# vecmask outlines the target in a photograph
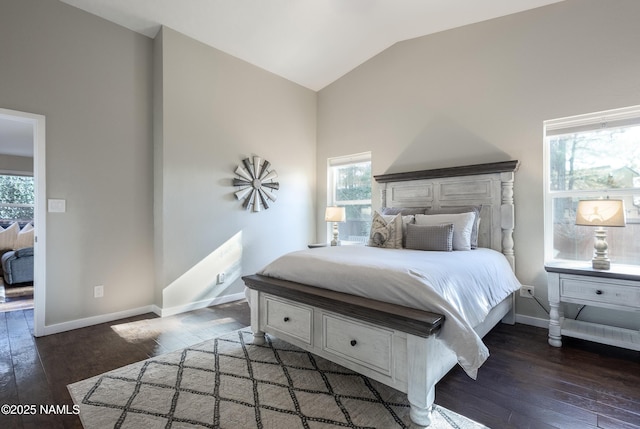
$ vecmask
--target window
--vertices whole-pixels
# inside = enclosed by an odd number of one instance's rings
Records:
[[[4,228],[15,221],[24,222],[28,222],[34,220],[34,205],[35,201],[34,180],[32,176],[0,175],[0,223]]]
[[[594,233],[593,227],[575,225],[575,213],[577,202],[581,199],[610,197],[624,200],[627,224],[624,228],[608,228],[607,239],[609,246],[609,257],[612,262],[622,264],[640,264],[640,105],[630,108],[620,109],[545,122],[545,259],[589,260],[593,257]]]
[[[365,243],[368,239],[371,222],[371,153],[364,153],[345,157],[333,158],[328,159],[328,205],[345,207],[346,215],[346,222],[339,224],[340,241],[355,241]],[[328,224],[327,237],[330,230]]]

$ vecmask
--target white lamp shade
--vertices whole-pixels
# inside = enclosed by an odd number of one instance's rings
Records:
[[[626,215],[623,200],[611,199],[597,199],[595,200],[582,200],[578,202],[576,213],[576,225],[611,227],[623,227],[626,223]]]
[[[325,221],[330,222],[346,222],[346,212],[344,207],[327,207],[325,214]]]

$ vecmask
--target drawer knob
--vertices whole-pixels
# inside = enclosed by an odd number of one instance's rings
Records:
[[[284,317],[284,322],[287,322],[291,319],[289,317]]]
[[[351,340],[350,342],[351,346],[356,346],[357,342],[356,340]]]
[[[596,294],[598,295],[602,295],[603,293],[603,291],[601,290],[596,290]]]

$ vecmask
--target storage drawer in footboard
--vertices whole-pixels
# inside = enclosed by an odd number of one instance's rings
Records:
[[[309,344],[312,342],[312,320],[313,308],[268,295],[263,295],[264,321],[264,327],[266,332],[282,333]]]
[[[323,314],[322,320],[323,328],[323,351],[343,358],[355,363],[369,368],[385,375],[392,375],[392,357],[393,331],[376,327],[345,318],[327,314]]]

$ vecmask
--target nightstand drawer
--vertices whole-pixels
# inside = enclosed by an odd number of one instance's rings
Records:
[[[569,278],[561,279],[561,289],[560,293],[562,298],[569,298],[592,301],[600,303],[605,303],[628,306],[636,306],[640,305],[640,288],[636,286],[626,286],[616,285],[594,281],[587,281]]]
[[[272,298],[267,295],[264,299],[266,311],[266,326],[273,329],[303,341],[308,344],[311,344],[312,321],[312,308],[282,300]]]
[[[391,352],[392,348],[392,331],[378,328],[331,315],[323,314],[323,334],[324,342],[322,346],[323,350],[369,368],[386,375],[390,375],[392,370]]]

